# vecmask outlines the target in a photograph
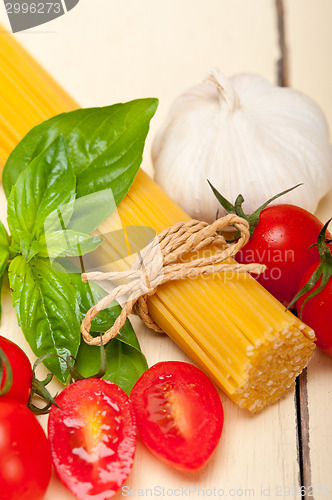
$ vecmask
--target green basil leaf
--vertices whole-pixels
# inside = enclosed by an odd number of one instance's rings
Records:
[[[79,233],[70,230],[58,231],[46,233],[38,240],[43,247],[38,254],[42,257],[54,259],[58,257],[70,257],[81,256],[93,251],[103,242],[103,239],[99,237],[94,237],[83,233]]]
[[[67,274],[57,273],[51,266],[48,260],[34,257],[28,264],[22,256],[18,256],[11,262],[8,272],[13,301],[19,323],[27,340],[35,355],[39,357],[47,353],[57,354],[65,358],[69,355],[76,356],[81,341],[80,326],[81,316],[76,291],[72,285]],[[51,357],[45,361],[45,365],[50,369],[61,382],[66,383],[68,378],[67,365],[63,360],[57,357]]]
[[[6,268],[8,263],[10,250],[10,239],[6,230],[2,222],[0,220],[0,277],[2,276],[5,271]]]
[[[102,108],[82,109],[62,114],[44,122],[31,130],[13,151],[9,157],[3,172],[3,186],[8,197],[21,172],[25,170],[32,160],[42,153],[61,133],[64,137],[68,146],[69,155],[77,178],[77,196],[81,197],[99,191],[111,188],[117,206],[129,190],[141,163],[144,145],[150,122],[157,108],[158,100],[150,98],[136,100]]]
[[[115,383],[119,386],[129,395],[134,385],[138,379],[148,368],[147,362],[142,352],[129,345],[125,344],[119,338],[114,338],[105,345],[106,360],[107,366],[106,374],[102,377]],[[79,349],[75,366],[83,376],[88,377],[99,371],[100,367],[100,348],[95,346],[90,346],[83,341],[82,342]]]
[[[20,175],[14,187],[8,200],[8,223],[13,239],[19,242],[22,232],[29,233],[33,237],[42,230],[46,218],[64,204],[68,204],[75,196],[75,176],[69,158],[65,141],[63,137],[59,136],[44,152],[31,162],[27,168]]]
[[[100,224],[106,220],[109,215],[115,211],[116,206],[112,191],[111,189],[107,189],[86,195],[75,200],[72,215],[67,229],[79,232],[92,233]]]

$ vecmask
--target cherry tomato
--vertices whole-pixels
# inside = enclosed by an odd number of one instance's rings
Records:
[[[49,445],[44,432],[37,419],[27,407],[15,400],[0,400],[0,500],[41,500],[46,492],[50,479],[52,466]]]
[[[331,317],[332,291],[332,278],[330,278],[322,290],[315,296],[311,298],[303,305],[303,310],[302,305],[307,296],[316,290],[319,287],[320,279],[316,284],[309,292],[298,299],[296,303],[296,306],[299,317],[302,309],[302,319],[304,322],[314,330],[317,338],[316,345],[326,352],[330,356],[332,356],[332,340]],[[305,285],[314,272],[318,267],[319,263],[316,263],[305,272],[300,284],[300,290]]]
[[[12,371],[12,385],[9,391],[5,394],[0,396],[0,401],[7,399],[14,399],[24,404],[28,402],[31,390],[32,376],[32,368],[29,359],[21,348],[11,341],[0,335],[0,347],[6,356],[10,364]],[[4,364],[2,361],[3,372],[3,376],[0,389],[4,387],[6,380],[6,369]]]
[[[57,396],[56,401],[60,408],[53,406],[49,415],[48,432],[53,462],[56,471],[61,480],[70,491],[80,500],[105,500],[111,498],[122,485],[129,474],[133,464],[136,445],[136,427],[133,409],[130,401],[125,392],[113,383],[102,379],[87,379],[78,381],[68,386]]]
[[[293,205],[284,204],[282,205],[268,206],[261,212],[258,224],[255,228],[252,236],[248,243],[235,257],[237,261],[243,263],[258,262],[267,265],[267,270],[256,278],[272,294],[281,302],[288,304],[297,293],[301,279],[304,273],[310,266],[319,261],[319,255],[317,247],[309,248],[311,245],[315,244],[323,225],[315,216],[303,209]],[[331,234],[327,233],[327,238],[331,238]]]
[[[131,398],[135,411],[138,429],[142,440],[153,453],[163,460],[177,468],[185,470],[195,470],[204,466],[219,442],[223,426],[223,408],[216,388],[207,376],[199,369],[188,363],[171,361],[157,363],[153,366],[140,377],[131,391]]]

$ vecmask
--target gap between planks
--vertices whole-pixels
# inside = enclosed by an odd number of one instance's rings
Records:
[[[305,368],[296,381],[295,398],[297,425],[297,438],[298,452],[299,474],[299,478],[300,486],[304,486],[306,493],[312,484],[311,477],[310,443],[310,433],[308,401],[307,376],[307,368]],[[309,498],[306,494],[303,498]],[[312,500],[313,496],[311,494],[310,499]]]

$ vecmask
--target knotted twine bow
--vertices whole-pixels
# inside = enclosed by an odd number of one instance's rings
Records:
[[[191,220],[187,222],[180,222],[158,234],[139,254],[132,268],[128,271],[103,273],[97,271],[82,275],[82,281],[94,280],[127,281],[115,288],[87,312],[81,326],[81,332],[86,343],[90,345],[100,345],[100,337],[92,337],[90,333],[91,323],[100,311],[110,306],[113,300],[129,294],[120,314],[110,329],[106,331],[101,339],[104,345],[119,333],[130,313],[138,315],[148,327],[158,332],[163,332],[149,315],[148,306],[148,297],[154,294],[158,286],[173,280],[193,279],[201,275],[208,275],[222,271],[260,273],[264,271],[266,266],[254,263],[250,264],[241,264],[234,262],[224,262],[235,255],[249,240],[249,223],[244,219],[232,214],[226,216],[218,219],[211,224],[196,220]],[[212,245],[218,248],[213,255],[183,262],[178,262],[185,254],[205,248]],[[223,236],[217,233],[229,225],[235,226],[240,231],[240,237],[236,242],[228,244]]]

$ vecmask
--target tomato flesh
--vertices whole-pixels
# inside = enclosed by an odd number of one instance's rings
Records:
[[[41,500],[44,496],[50,480],[52,466],[49,445],[44,432],[37,419],[27,407],[16,401],[0,400],[0,500]]]
[[[65,388],[57,397],[56,401],[60,408],[53,406],[49,416],[49,437],[53,462],[56,471],[61,480],[74,495],[80,499],[106,500],[112,497],[127,479],[133,464],[136,445],[136,430],[134,413],[128,396],[116,385],[106,380],[100,379],[86,379],[74,383]]]
[[[217,446],[221,436],[224,418],[222,405],[218,392],[207,376],[199,369],[188,363],[171,361],[156,364],[143,374],[132,389],[131,398],[135,411],[139,433],[143,441],[149,449],[161,459],[177,468],[185,470],[196,470],[204,466]]]
[[[0,402],[9,399],[13,399],[24,404],[28,402],[31,393],[32,373],[32,368],[29,359],[21,348],[13,342],[0,335],[0,347],[7,357],[12,369],[12,376],[13,382],[9,392],[0,396]],[[3,377],[0,389],[4,387],[6,380],[6,369],[3,363]]]
[[[302,320],[314,330],[317,338],[316,345],[332,358],[332,340],[331,317],[332,291],[332,279],[331,277],[321,292],[307,301],[302,310]],[[301,289],[307,282],[317,268],[319,264],[317,263],[307,270],[303,277],[299,288]],[[312,290],[301,297],[296,303],[297,311],[300,318],[302,304],[308,295],[318,288],[320,281],[312,288]]]
[[[303,209],[293,205],[284,204],[282,205],[268,206],[261,212],[258,224],[254,230],[252,237],[245,247],[235,257],[238,262],[245,263],[259,262],[267,266],[267,270],[256,278],[272,295],[282,302],[288,304],[296,294],[303,274],[310,266],[319,261],[319,253],[317,247],[308,248],[315,244],[323,225],[314,215]],[[328,232],[325,237],[332,238]]]

